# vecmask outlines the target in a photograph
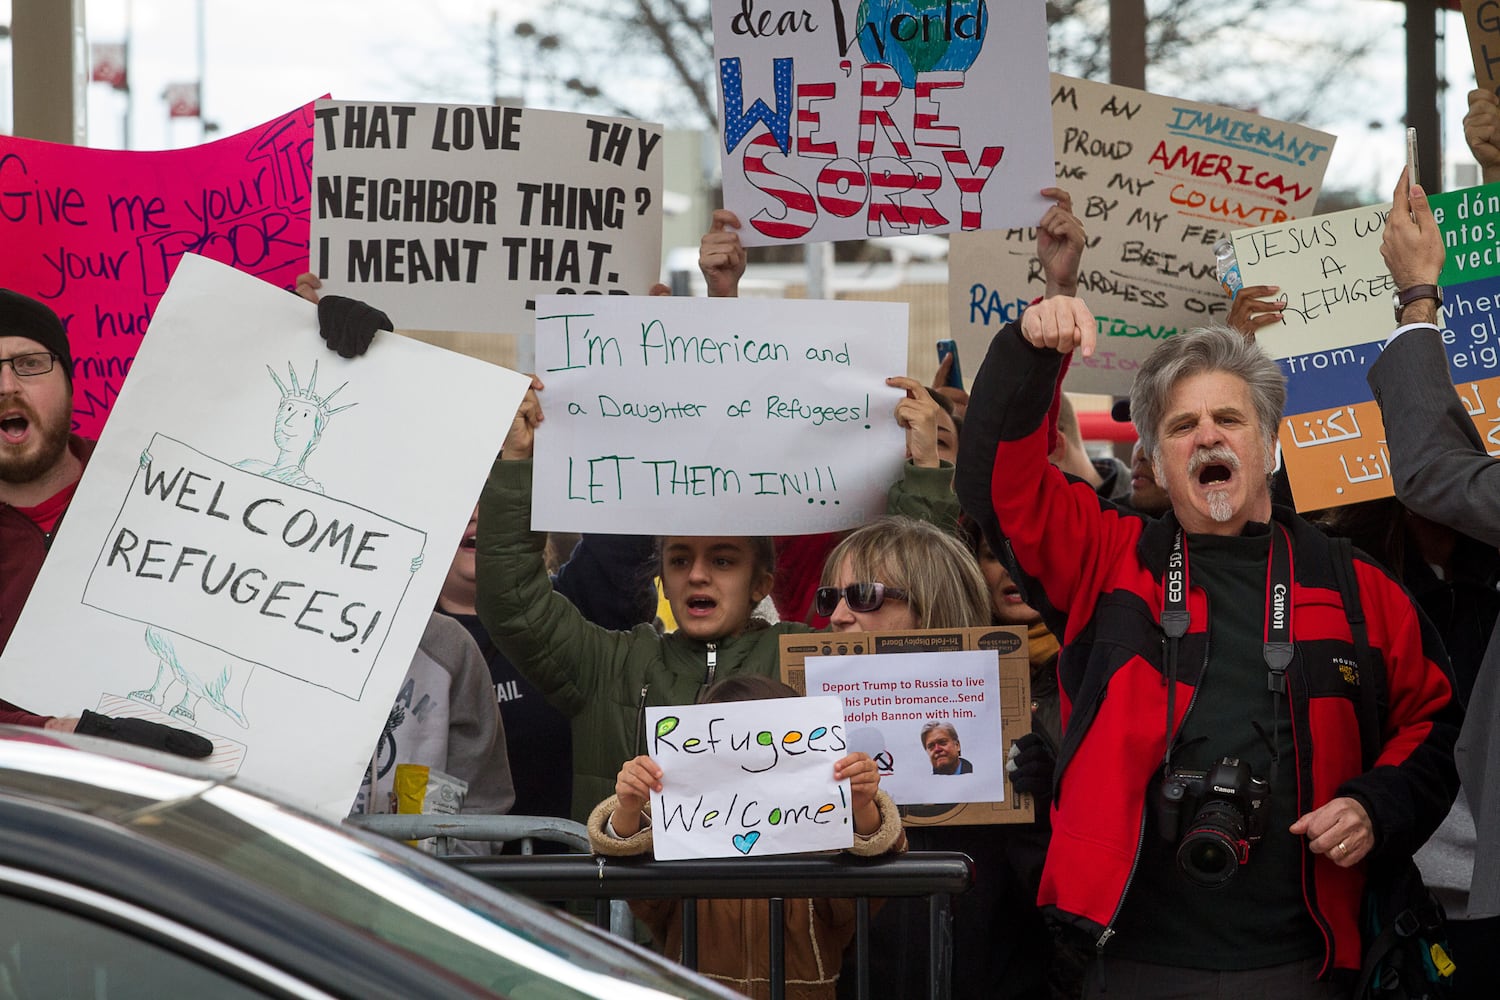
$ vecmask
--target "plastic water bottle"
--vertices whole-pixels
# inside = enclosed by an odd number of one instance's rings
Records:
[[[1243,286],[1243,282],[1232,241],[1226,234],[1213,247],[1216,260],[1216,277],[1232,302]]]

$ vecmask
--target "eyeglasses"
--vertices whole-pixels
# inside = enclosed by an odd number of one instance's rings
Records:
[[[852,583],[845,587],[821,587],[816,590],[814,605],[817,614],[823,617],[832,616],[842,597],[851,611],[863,613],[872,612],[879,609],[886,599],[906,601],[909,596],[907,591],[877,582]]]
[[[6,363],[10,364],[16,375],[22,377],[31,377],[45,374],[53,370],[56,356],[50,352],[37,352],[13,356],[8,358],[0,358],[0,372]]]

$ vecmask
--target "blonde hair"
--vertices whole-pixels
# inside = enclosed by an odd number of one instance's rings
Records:
[[[824,586],[834,585],[839,570],[847,558],[851,572],[858,580],[878,582],[905,590],[918,629],[989,626],[991,622],[991,601],[989,589],[973,555],[957,538],[928,523],[896,514],[880,518],[855,531],[840,542],[825,562],[822,580]]]

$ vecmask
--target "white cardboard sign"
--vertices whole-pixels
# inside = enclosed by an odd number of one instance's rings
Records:
[[[810,695],[835,695],[843,699],[850,750],[866,752],[881,766],[881,786],[899,805],[1005,801],[1004,767],[1008,748],[1002,744],[998,655],[993,650],[807,657],[805,664],[807,689]],[[922,732],[930,722],[949,726],[960,753],[955,773],[938,773],[926,746],[933,734]]]
[[[519,374],[391,334],[379,334],[364,357],[344,361],[318,337],[315,307],[291,294],[205,258],[186,255],[165,295],[0,664],[0,697],[40,713],[75,716],[83,708],[196,730],[216,744],[209,763],[253,782],[280,798],[331,816],[347,813],[494,455],[528,382]]]
[[[906,446],[893,412],[903,393],[883,381],[906,370],[907,310],[905,304],[717,298],[627,297],[599,299],[553,296],[539,299],[536,340],[545,421],[538,427],[534,471],[533,529],[663,534],[789,534],[831,531],[855,526],[884,513],[887,489],[900,476]]]
[[[399,329],[519,333],[530,332],[532,300],[542,293],[645,294],[661,272],[662,127],[629,120],[516,107],[371,103],[319,100],[316,109],[310,260],[326,291],[378,302]]]
[[[854,837],[848,780],[833,780],[834,765],[846,755],[842,703],[834,697],[772,699],[647,709],[648,754],[663,770],[663,791],[651,793],[654,856],[659,860],[778,854],[848,848]]]

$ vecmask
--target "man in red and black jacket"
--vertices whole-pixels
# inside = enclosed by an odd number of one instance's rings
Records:
[[[1335,971],[1359,968],[1359,909],[1368,861],[1411,854],[1441,822],[1458,789],[1451,751],[1462,716],[1441,644],[1403,590],[1379,567],[1357,556],[1353,568],[1372,653],[1361,663],[1341,598],[1336,554],[1325,537],[1289,510],[1273,507],[1268,483],[1286,386],[1276,363],[1228,328],[1194,331],[1166,340],[1139,370],[1131,395],[1131,413],[1172,509],[1158,521],[1127,515],[1048,464],[1053,403],[1072,351],[1092,354],[1097,324],[1079,299],[1043,300],[995,337],[971,394],[955,483],[963,506],[996,544],[1003,535],[1019,564],[1067,622],[1059,664],[1064,730],[1055,770],[1051,841],[1038,900],[1052,915],[1089,933],[1099,949],[1088,995],[1099,993],[1107,954],[1109,997],[1215,996],[1252,983],[1266,996],[1342,997]],[[1376,766],[1366,772],[1361,757],[1359,685],[1373,680],[1386,703]]]

